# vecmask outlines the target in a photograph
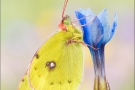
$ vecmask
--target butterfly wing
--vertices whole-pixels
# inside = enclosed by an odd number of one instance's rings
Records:
[[[33,90],[77,90],[78,87],[82,79],[83,75],[83,59],[82,46],[81,44],[76,42],[71,43],[67,43],[69,42],[69,39],[73,38],[73,34],[69,32],[67,32],[59,31],[47,40],[41,47],[34,56],[29,68],[26,74],[23,78],[19,86],[19,90],[32,90],[33,87]]]

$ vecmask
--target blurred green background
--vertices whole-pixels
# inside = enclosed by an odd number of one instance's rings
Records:
[[[53,33],[58,30],[58,25],[61,19],[61,14],[64,0],[1,0],[1,40],[2,44],[1,53],[1,90],[16,90],[20,81],[26,70],[28,65],[37,49],[40,47],[47,37],[48,38]],[[110,24],[112,24],[114,13],[117,12],[118,14],[118,26],[116,30],[115,34],[113,38],[106,46],[105,53],[106,67],[106,71],[107,79],[110,84],[111,90],[134,90],[134,0],[69,0],[66,10],[65,14],[69,15],[75,20],[75,16],[74,11],[80,8],[84,8],[85,9],[89,7],[95,14],[99,14],[104,8],[107,8],[109,12]],[[84,79],[81,85],[79,90],[93,90],[94,74],[93,66],[90,54],[88,48],[84,47],[85,62]]]

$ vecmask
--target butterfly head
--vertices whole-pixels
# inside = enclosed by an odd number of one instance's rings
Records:
[[[67,15],[64,17],[63,18],[58,26],[60,30],[61,29],[63,31],[67,31],[67,26],[72,25],[71,20],[71,18]]]

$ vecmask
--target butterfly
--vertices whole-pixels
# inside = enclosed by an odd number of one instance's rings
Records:
[[[48,39],[45,42],[38,50],[35,54],[28,68],[19,85],[18,90],[77,90],[83,78],[83,54],[82,45],[83,40],[82,38],[83,36],[81,30],[79,29],[74,25],[72,23],[71,19],[68,15],[64,16],[65,6],[67,5],[67,1],[69,0],[66,0],[64,6],[62,15],[62,19],[59,25],[60,30],[59,30],[53,35]]]

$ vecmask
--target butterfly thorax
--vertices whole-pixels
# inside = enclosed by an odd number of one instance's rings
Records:
[[[78,43],[82,42],[82,34],[81,30],[80,30],[75,26],[72,24],[71,19],[67,14],[62,20],[59,25],[60,31],[62,32],[66,32],[67,34],[70,33],[71,37],[70,35],[67,42],[67,46],[68,45],[72,43]]]

